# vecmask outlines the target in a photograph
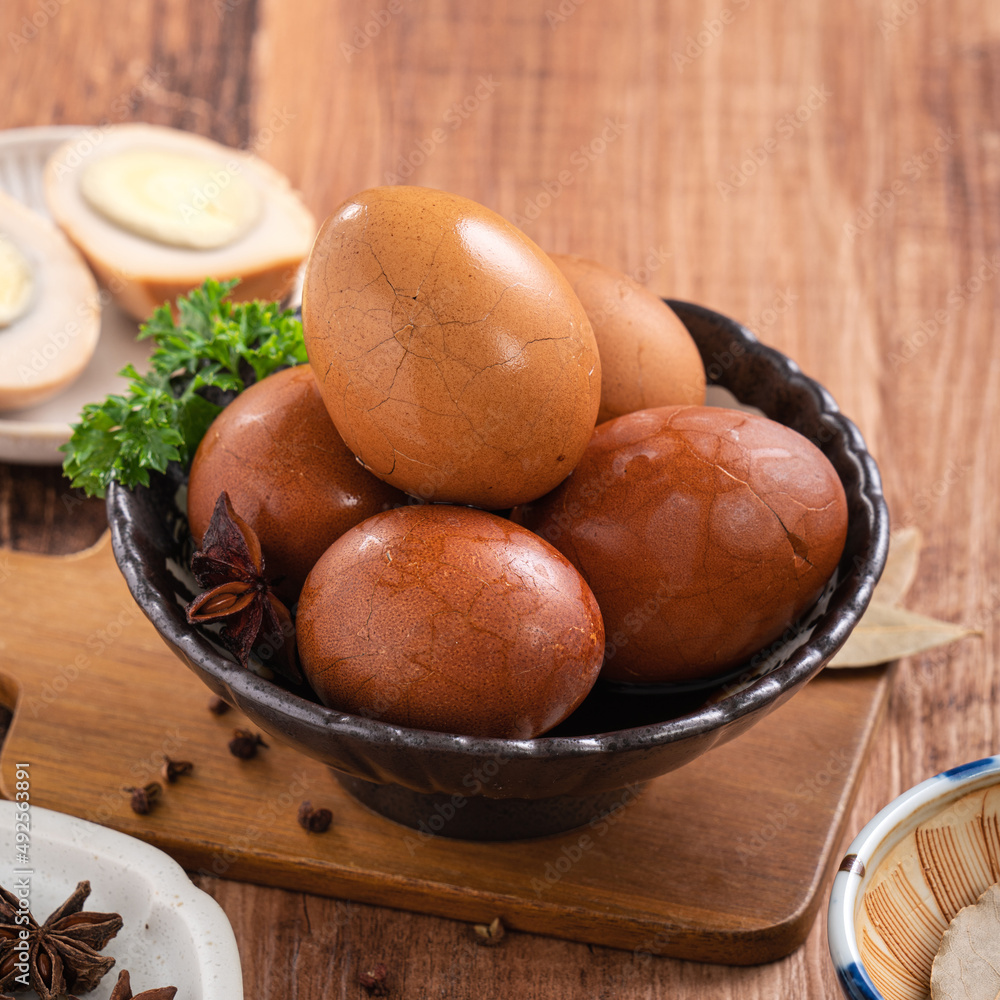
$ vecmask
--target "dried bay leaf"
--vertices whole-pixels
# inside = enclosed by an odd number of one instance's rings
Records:
[[[872,598],[873,602],[889,605],[896,605],[900,603],[912,584],[916,576],[920,553],[923,546],[923,538],[920,529],[915,526],[909,526],[894,530],[891,534],[889,550],[884,570]]]
[[[975,904],[960,910],[945,932],[931,971],[931,1000],[998,1000],[1000,996],[1000,885],[993,885],[982,894]]]
[[[859,667],[877,665],[927,650],[979,632],[946,621],[942,621],[897,607],[872,602],[845,644],[827,665],[831,667]]]
[[[885,568],[873,595],[870,605],[844,645],[826,666],[834,668],[866,667],[885,663],[922,652],[967,636],[982,634],[980,631],[915,613],[898,606],[915,579],[923,540],[919,528],[912,526],[896,530],[892,534]]]

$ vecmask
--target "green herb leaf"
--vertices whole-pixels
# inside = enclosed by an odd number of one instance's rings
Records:
[[[156,344],[147,374],[139,374],[131,364],[119,373],[130,380],[126,395],[110,394],[103,403],[86,404],[68,442],[60,449],[67,453],[62,466],[72,485],[92,496],[103,496],[112,479],[126,486],[149,485],[149,470],[164,471],[171,460],[187,465],[221,406],[211,398],[221,393],[237,393],[245,389],[245,379],[260,380],[280,368],[307,363],[300,320],[276,303],[255,302],[233,303],[228,298],[237,281],[220,282],[210,279],[177,300],[177,320],[168,305],[160,306],[140,329],[139,339],[151,338]]]

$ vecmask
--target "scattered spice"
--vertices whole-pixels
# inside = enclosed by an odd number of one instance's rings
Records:
[[[230,705],[223,699],[217,696],[213,696],[208,703],[208,710],[213,714],[219,716],[226,714],[230,709]]]
[[[378,963],[369,970],[360,972],[358,979],[360,985],[366,989],[369,995],[382,997],[390,995],[386,983],[388,972],[384,964]]]
[[[123,791],[130,794],[130,806],[133,811],[141,816],[149,813],[159,799],[163,787],[157,782],[150,782],[144,786],[138,787],[125,787]]]
[[[22,929],[28,932],[28,980],[41,1000],[54,1000],[72,991],[91,992],[115,963],[115,959],[99,953],[123,926],[120,914],[82,910],[91,890],[89,881],[81,881],[68,899],[40,926],[29,912],[25,924],[18,898],[0,886],[0,991],[19,984],[21,953],[16,946]]]
[[[260,735],[241,729],[235,729],[233,738],[228,745],[230,752],[235,756],[241,759],[250,759],[256,756],[258,747],[268,747]]]
[[[161,775],[166,782],[172,784],[176,782],[179,777],[190,774],[193,770],[194,764],[189,761],[175,761],[165,756],[161,771]]]
[[[178,988],[172,986],[149,989],[137,994],[133,994],[130,985],[130,976],[128,970],[122,970],[119,974],[118,980],[108,1000],[173,1000]]]
[[[223,623],[220,639],[244,667],[249,667],[249,654],[256,645],[266,643],[274,655],[274,668],[294,681],[301,682],[302,678],[296,662],[294,628],[288,609],[270,590],[270,583],[264,576],[264,561],[259,541],[252,527],[235,512],[227,492],[223,491],[218,498],[200,550],[192,557],[191,570],[201,586],[210,588],[186,607],[187,621],[198,624]]]
[[[328,830],[332,822],[332,812],[326,808],[314,809],[310,801],[302,801],[298,811],[298,823],[305,830],[316,833],[323,833]]]
[[[478,924],[474,925],[474,931],[477,942],[482,945],[493,946],[498,945],[505,935],[505,927],[499,915],[488,924]]]

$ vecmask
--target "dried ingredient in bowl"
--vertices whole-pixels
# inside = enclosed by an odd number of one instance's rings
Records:
[[[995,884],[984,892],[974,904],[964,908],[954,917],[945,933],[932,966],[930,986],[932,1000],[996,1000],[1000,995],[1000,884]]]
[[[584,308],[557,267],[530,239],[497,214],[468,199],[422,187],[396,186],[365,190],[343,204],[322,226],[307,263],[302,314],[307,350],[329,412],[346,444],[376,476],[419,498],[500,509],[543,495],[567,476],[583,452],[595,424],[602,377],[596,343]]]
[[[256,532],[274,591],[287,606],[293,605],[312,566],[338,536],[369,516],[405,502],[405,495],[364,470],[339,436],[325,408],[311,368],[305,365],[274,373],[244,391],[223,410],[208,429],[193,459],[188,483],[187,512],[193,539],[200,545],[220,493],[226,491],[235,510]]]
[[[609,644],[602,676],[628,682],[691,682],[719,676],[777,638],[817,599],[837,565],[846,540],[847,509],[844,491],[836,472],[818,448],[796,432],[769,419],[722,408],[690,406],[638,411],[600,425],[572,477],[548,496],[515,512],[515,518],[560,549],[588,581],[601,607]]]
[[[706,376],[699,351],[686,327],[665,302],[630,277],[614,269],[577,255],[549,254],[567,279],[584,307],[593,328],[601,360],[601,402],[598,417],[599,424],[630,412],[670,405],[701,404],[705,402]]]
[[[562,555],[533,533],[496,516],[469,508],[432,505],[405,507],[374,516],[341,536],[326,552],[307,579],[299,604],[297,632],[303,672],[321,700],[332,708],[404,726],[473,736],[527,739],[553,728],[578,706],[597,679],[604,647],[604,632],[597,603],[583,579]]]
[[[71,139],[54,152],[45,167],[45,198],[53,216],[124,309],[139,321],[166,301],[172,301],[209,277],[222,281],[240,277],[236,298],[278,300],[286,296],[315,236],[315,220],[285,176],[254,155],[181,130],[142,123],[126,123],[103,130],[101,142],[81,156],[79,139]]]
[[[96,283],[83,259],[66,239],[49,221],[0,191],[0,410],[20,409],[45,401],[74,381],[86,368],[99,342],[101,313]]]

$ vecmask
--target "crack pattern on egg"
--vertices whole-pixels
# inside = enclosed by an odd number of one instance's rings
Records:
[[[300,598],[296,630],[303,672],[321,700],[333,708],[409,727],[483,737],[525,739],[540,735],[566,718],[583,700],[599,674],[604,648],[604,631],[598,603],[582,577],[558,551],[526,529],[487,512],[442,504],[407,506],[371,517],[336,540],[310,572]]]
[[[592,329],[582,306],[558,268],[531,240],[496,214],[465,198],[424,188],[403,186],[366,190],[345,203],[323,225],[308,261],[303,299],[303,323],[307,349],[328,410],[346,443],[372,473],[416,497],[500,509],[543,495],[568,475],[582,454],[594,426],[600,398],[601,369]]]
[[[847,501],[836,471],[818,448],[791,429],[766,418],[716,407],[682,406],[639,411],[600,425],[572,477],[550,495],[515,511],[513,517],[558,547],[587,579],[602,609],[608,638],[604,677],[629,682],[694,682],[720,676],[781,635],[817,599],[841,558],[847,531]]]

